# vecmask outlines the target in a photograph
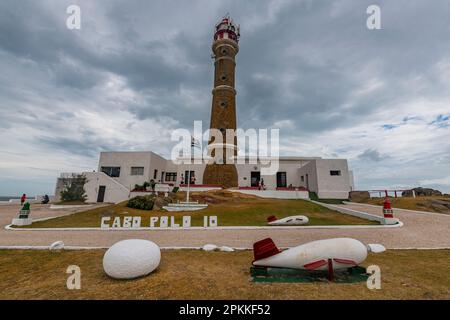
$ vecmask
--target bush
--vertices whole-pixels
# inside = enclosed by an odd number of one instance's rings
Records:
[[[152,210],[154,205],[154,196],[152,195],[148,195],[144,196],[138,196],[133,198],[128,201],[127,206],[128,207],[136,209],[145,210]]]
[[[147,187],[151,186],[149,182],[144,182],[143,185],[135,184],[133,191],[146,191]]]
[[[317,201],[318,199],[318,197],[316,193],[314,192],[309,192],[309,198],[312,200]]]

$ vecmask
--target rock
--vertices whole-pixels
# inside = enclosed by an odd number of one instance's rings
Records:
[[[438,190],[437,190],[430,188],[425,188],[419,187],[410,190],[406,190],[402,192],[402,197],[411,197],[414,195],[413,194],[412,190],[414,190],[416,196],[442,196],[442,193]]]
[[[53,243],[52,243],[49,248],[49,250],[53,251],[57,250],[61,250],[64,249],[65,245],[63,241],[57,241]]]
[[[223,246],[219,248],[220,251],[227,252],[232,252],[236,251],[232,248],[227,246]]]
[[[154,200],[154,205],[153,210],[161,210],[163,207],[168,205],[168,204],[173,202],[173,200],[169,197],[156,197]]]
[[[218,249],[218,246],[213,244],[207,244],[203,246],[202,249],[202,250],[207,251],[213,251]]]
[[[352,191],[350,192],[349,193],[349,200],[352,202],[367,202],[369,199],[370,201],[370,193],[367,191]]]
[[[147,275],[153,271],[159,266],[161,258],[160,248],[154,242],[146,240],[131,239],[117,242],[107,250],[103,258],[103,267],[106,274],[115,279],[132,279]]]

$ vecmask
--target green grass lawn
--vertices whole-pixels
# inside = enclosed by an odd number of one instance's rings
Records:
[[[264,199],[252,196],[220,191],[221,192],[193,193],[192,198],[202,203],[209,203],[208,208],[199,211],[187,212],[147,211],[134,209],[126,207],[126,202],[120,204],[97,208],[74,214],[45,221],[33,223],[30,227],[35,228],[66,227],[100,227],[101,218],[105,216],[115,217],[120,216],[142,216],[142,227],[148,227],[151,216],[174,216],[177,223],[181,223],[182,216],[190,214],[192,221],[190,226],[203,226],[203,216],[218,216],[218,226],[264,226],[268,216],[275,215],[279,218],[295,215],[306,215],[309,219],[309,225],[369,225],[378,223],[343,214],[304,200],[294,200]],[[182,199],[184,195],[180,193],[179,198]]]

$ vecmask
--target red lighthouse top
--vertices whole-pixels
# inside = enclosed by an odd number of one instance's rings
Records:
[[[239,41],[240,33],[240,29],[239,25],[234,24],[233,20],[228,16],[230,15],[226,15],[217,25],[216,23],[215,29],[214,40],[227,39],[233,40],[237,42]]]

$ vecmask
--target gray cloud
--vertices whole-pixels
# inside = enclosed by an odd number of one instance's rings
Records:
[[[435,106],[450,101],[448,90],[450,74],[449,8],[448,1],[435,1],[430,5],[424,1],[378,1],[382,9],[382,30],[371,31],[366,28],[366,9],[373,1],[342,0],[338,1],[194,1],[110,1],[106,2],[76,1],[82,8],[82,31],[70,31],[65,26],[65,8],[74,1],[5,1],[0,2],[0,132],[5,139],[0,143],[0,150],[15,153],[15,148],[40,147],[57,161],[61,153],[95,159],[100,150],[152,149],[167,155],[170,151],[168,134],[174,126],[191,128],[194,120],[209,121],[214,66],[210,57],[213,25],[228,11],[241,26],[241,40],[236,69],[238,124],[245,128],[266,128],[289,119],[292,125],[280,129],[286,153],[348,157],[362,186],[367,187],[379,184],[417,183],[427,178],[414,173],[426,160],[437,165],[427,173],[430,179],[439,179],[439,170],[450,170],[450,163],[441,160],[450,147],[443,140],[448,134],[448,113]],[[393,167],[412,178],[391,177],[386,180],[369,175],[370,167],[367,163],[389,160],[379,173],[380,177]],[[401,141],[393,155],[380,146],[394,139]],[[398,169],[396,162],[408,163],[408,168]],[[418,143],[414,138],[416,130],[421,130]],[[5,166],[13,162],[5,155]]]
[[[366,150],[357,157],[361,160],[366,160],[370,161],[379,162],[389,158],[389,156],[380,154],[381,153],[376,150],[370,149],[368,149]]]

